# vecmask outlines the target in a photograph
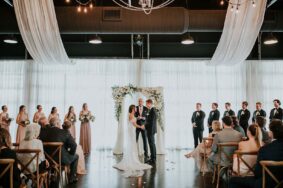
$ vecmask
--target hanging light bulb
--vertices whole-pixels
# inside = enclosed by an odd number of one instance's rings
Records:
[[[252,6],[255,7],[256,7],[256,5],[255,1],[252,1]]]
[[[235,11],[234,10],[234,6],[232,4],[231,8],[231,12]]]
[[[65,3],[70,3],[70,0],[64,0],[67,2]]]
[[[93,4],[91,2],[89,6],[92,10],[93,7]]]
[[[237,6],[236,11],[237,15],[239,12],[239,6]]]
[[[84,7],[84,13],[87,13],[87,9],[88,8]]]
[[[225,5],[224,4],[224,0],[221,0],[220,3],[221,6]]]
[[[77,9],[77,12],[81,12],[81,6],[79,5]]]

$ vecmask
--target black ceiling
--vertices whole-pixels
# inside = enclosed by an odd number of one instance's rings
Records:
[[[131,34],[103,34],[98,35],[103,39],[103,44],[97,45],[89,44],[88,41],[94,35],[86,34],[62,34],[62,39],[68,55],[72,58],[148,58],[211,58],[215,50],[222,32],[202,32],[195,32],[191,33],[195,40],[195,44],[191,45],[182,45],[180,42],[182,38],[182,34],[161,34],[143,35],[144,43],[143,47],[133,44],[133,52],[132,54],[131,41]],[[7,37],[7,34],[0,34],[0,59],[22,59],[31,58],[28,54],[22,41],[20,35],[17,33],[13,35],[19,40],[19,44],[7,44],[3,42],[3,39]],[[183,7],[190,10],[225,10],[227,7],[220,6],[219,0],[174,0],[176,1],[169,6],[179,7]],[[279,42],[278,44],[271,46],[262,45],[261,54],[263,59],[283,59],[283,32],[277,32],[273,34],[278,38]],[[2,0],[0,3],[0,21],[7,18],[1,16],[2,10],[9,11],[13,20],[15,20],[14,9]],[[65,0],[54,0],[55,6],[57,7],[74,6],[78,5],[73,0],[69,3],[66,3]],[[266,11],[283,11],[283,0],[279,0]],[[95,6],[115,6],[115,4],[110,0],[95,0]],[[258,59],[258,45],[256,44],[248,59]],[[267,36],[267,33],[262,33],[262,40]],[[0,33],[4,28],[0,27]],[[78,14],[76,11],[74,14]],[[147,43],[149,40],[149,46]]]

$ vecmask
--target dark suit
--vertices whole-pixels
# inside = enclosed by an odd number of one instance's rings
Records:
[[[247,134],[247,129],[249,125],[250,113],[250,111],[248,109],[244,110],[242,109],[238,111],[238,116],[237,116],[239,120],[239,125],[244,129],[246,136]]]
[[[63,143],[62,152],[62,156],[61,160],[62,164],[66,165],[70,165],[70,167],[71,173],[70,171],[71,176],[75,176],[77,170],[78,156],[76,153],[76,149],[77,145],[75,141],[68,131],[64,130],[58,128],[53,126],[54,127],[49,127],[45,128],[44,132],[40,134],[40,139],[44,142],[61,142]],[[52,154],[53,150],[50,148],[44,148],[44,149],[47,153]],[[58,157],[54,159],[58,161]]]
[[[212,110],[209,114],[208,121],[209,133],[211,133],[213,131],[212,126],[212,122],[215,121],[219,121],[220,115],[220,113],[218,109],[214,110]]]
[[[146,118],[148,111],[147,107],[143,106],[142,109],[142,113],[140,114],[139,106],[137,106],[136,109],[135,117],[141,117],[144,119],[137,119],[137,122],[135,122],[139,125],[145,125],[146,123]],[[147,140],[146,135],[146,130],[140,129],[141,128],[136,128],[136,140],[137,142],[139,138],[139,134],[141,133],[143,141],[144,153],[145,158],[149,157],[148,156]]]
[[[198,111],[195,111],[192,116],[191,120],[192,124],[193,124],[197,127],[193,127],[194,143],[195,148],[196,148],[198,144],[198,139],[200,143],[202,142],[204,126],[204,122],[205,114],[202,110]]]
[[[226,110],[223,115],[223,117],[229,116],[232,117],[230,116],[235,116],[235,112],[234,111],[230,109],[229,111]]]
[[[258,116],[266,117],[266,112],[262,109],[260,110],[255,110],[253,114],[252,121],[254,123],[255,123],[257,115]]]
[[[151,108],[148,113],[145,126],[147,134],[148,141],[150,149],[151,155],[151,160],[155,162],[156,160],[156,152],[155,137],[154,137],[157,132],[157,117],[156,110],[153,108]]]
[[[281,138],[280,140],[276,140],[271,143],[266,145],[261,148],[260,149],[258,155],[257,162],[255,166],[255,176],[253,177],[232,177],[230,181],[230,188],[246,187],[257,188],[261,188],[262,186],[262,167],[259,162],[263,160],[279,161],[283,161],[283,141]],[[273,174],[274,174],[277,179],[282,181],[283,177],[283,171],[282,167],[269,167],[269,168]],[[275,183],[267,173],[266,178],[266,188],[271,188],[275,187]]]
[[[274,108],[271,110],[269,119],[271,120],[276,119],[278,119],[282,121],[283,119],[283,112],[282,108],[279,107],[278,109]]]

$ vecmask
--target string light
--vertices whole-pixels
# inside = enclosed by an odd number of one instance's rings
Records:
[[[77,9],[78,12],[81,12],[81,6],[79,5]]]
[[[66,0],[66,3],[70,3],[70,0]]]
[[[231,8],[231,12],[235,11],[234,10],[234,6],[232,4]]]
[[[237,15],[239,12],[239,6],[237,6],[236,11]]]
[[[252,6],[255,7],[256,7],[256,5],[255,1],[252,1]]]
[[[220,3],[221,6],[225,5],[224,4],[224,0],[221,0]]]
[[[87,13],[87,9],[88,8],[84,7],[84,13]]]
[[[93,4],[91,2],[89,6],[92,10],[93,7]]]

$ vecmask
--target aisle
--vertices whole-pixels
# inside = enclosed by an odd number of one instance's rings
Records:
[[[87,187],[96,188],[164,188],[197,188],[195,187],[204,188],[208,188],[212,187],[210,178],[204,178],[200,176],[197,170],[193,159],[186,159],[184,155],[186,151],[168,150],[166,155],[158,155],[156,169],[152,169],[147,171],[142,178],[135,178],[127,179],[122,177],[120,172],[112,167],[112,165],[121,160],[121,157],[117,157],[113,156],[111,150],[103,150],[101,151],[96,151],[87,159],[87,163],[88,175],[80,177],[79,182],[75,185],[69,186],[67,187],[73,188],[77,187],[83,188]]]

